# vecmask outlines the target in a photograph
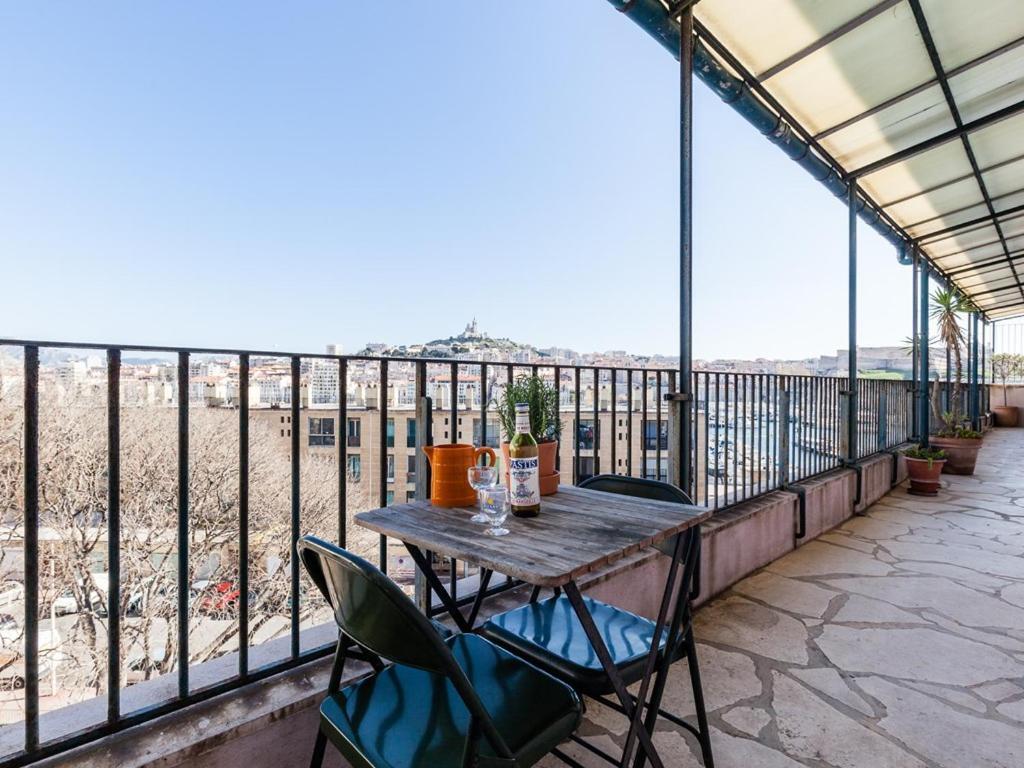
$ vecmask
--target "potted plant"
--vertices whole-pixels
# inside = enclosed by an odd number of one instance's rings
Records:
[[[902,452],[905,458],[910,484],[909,493],[916,495],[929,496],[936,496],[940,485],[939,477],[946,462],[945,452],[939,449],[919,445]]]
[[[946,461],[941,470],[946,473],[971,475],[974,471],[978,452],[980,450],[982,434],[969,426],[969,421],[963,409],[963,383],[962,356],[966,342],[959,318],[960,314],[974,311],[973,305],[957,290],[935,290],[931,298],[933,305],[931,315],[936,322],[938,337],[949,352],[953,362],[954,376],[949,409],[938,416],[944,427],[930,438],[931,445],[945,453]],[[933,399],[933,408],[938,408],[938,403]]]
[[[1000,353],[992,356],[991,360],[993,377],[1001,381],[1003,400],[1003,406],[994,406],[992,410],[995,416],[995,425],[1001,427],[1017,427],[1019,422],[1019,409],[1015,406],[1009,406],[1007,398],[1007,383],[1009,379],[1020,376],[1024,370],[1024,356],[1007,353]]]
[[[505,387],[497,404],[497,411],[505,438],[502,448],[505,467],[509,464],[509,440],[515,432],[516,417],[515,408],[516,403],[527,403],[529,407],[531,431],[539,446],[539,482],[541,495],[551,495],[557,492],[559,477],[556,465],[560,432],[559,395],[557,387],[548,384],[537,375],[524,375],[517,378]]]

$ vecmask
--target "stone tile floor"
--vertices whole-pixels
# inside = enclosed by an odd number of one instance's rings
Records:
[[[1024,765],[1024,430],[996,430],[987,435],[974,477],[943,476],[946,486],[934,500],[910,496],[900,487],[859,516],[749,577],[698,612],[695,627],[717,768],[922,768],[1019,768]],[[679,768],[701,765],[695,739],[663,720],[654,738],[667,765]],[[606,749],[623,738],[625,720],[590,701],[583,734]],[[683,714],[693,713],[685,666],[676,664],[666,694],[666,709]],[[565,750],[586,766],[606,764],[572,744]],[[550,756],[541,765],[562,765]]]

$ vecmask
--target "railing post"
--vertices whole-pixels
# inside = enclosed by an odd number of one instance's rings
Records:
[[[416,363],[415,388],[417,394],[416,407],[416,469],[415,498],[420,501],[430,499],[430,466],[423,447],[433,445],[432,428],[432,402],[430,397],[426,396],[426,363]],[[414,600],[416,604],[425,615],[429,615],[431,606],[431,591],[421,571],[417,567],[414,579]],[[429,551],[425,556],[432,557]]]
[[[693,55],[694,49],[692,5],[687,5],[679,16],[680,40],[679,56],[680,68],[680,254],[680,350],[678,392],[681,398],[678,414],[679,430],[672,444],[678,448],[679,464],[678,486],[690,493],[692,470],[691,464],[692,372],[692,328],[693,236],[692,232],[693,210],[693,136],[692,125],[693,103]]]
[[[840,390],[840,454],[846,461],[851,454],[850,447],[850,436],[851,432],[850,425],[850,403],[851,399],[849,389]]]
[[[876,450],[880,451],[885,449],[888,443],[888,393],[884,388],[879,392],[878,407],[877,442]]]
[[[848,328],[849,343],[848,358],[849,376],[847,408],[847,450],[845,455],[848,462],[853,463],[857,458],[857,318],[857,181],[850,180],[848,190]]]
[[[921,444],[927,446],[929,441],[930,423],[929,380],[930,376],[929,353],[929,313],[928,272],[927,265],[921,263],[919,274],[919,341],[920,349],[917,416],[919,421],[917,431],[917,437]]]
[[[779,476],[778,483],[782,488],[790,483],[790,459],[791,453],[790,430],[790,393],[787,384],[778,394],[778,413],[776,423],[777,427]]]
[[[676,371],[669,371],[668,390],[664,397],[667,413],[667,463],[667,479],[670,484],[677,486],[688,492],[681,484],[682,480],[682,456],[680,448],[682,444],[680,432],[682,428],[681,409],[686,407],[686,403],[678,398],[675,384],[676,378]]]

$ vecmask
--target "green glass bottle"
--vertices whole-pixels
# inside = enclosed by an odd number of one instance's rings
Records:
[[[539,475],[539,451],[537,442],[531,433],[529,405],[525,403],[517,403],[515,407],[516,413],[516,433],[510,441],[509,446],[510,468],[509,466],[510,504],[512,513],[519,517],[533,517],[538,515],[540,510]]]

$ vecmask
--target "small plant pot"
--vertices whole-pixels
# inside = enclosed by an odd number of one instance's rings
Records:
[[[557,493],[560,480],[560,474],[556,469],[556,460],[558,453],[558,442],[553,440],[538,443],[539,455],[539,489],[542,496],[552,495]],[[509,484],[507,468],[509,464],[509,446],[507,442],[502,444],[502,451],[505,468],[505,484]]]
[[[931,446],[944,451],[946,455],[946,460],[942,470],[945,474],[973,475],[977,458],[982,442],[981,438],[954,438],[933,436],[928,439]]]
[[[992,410],[994,414],[995,426],[1000,427],[1017,427],[1019,423],[1020,413],[1019,408],[1015,406],[994,406]]]
[[[930,460],[905,457],[910,485],[908,492],[914,495],[927,496],[936,496],[938,491],[941,486],[939,477],[947,460],[937,459]]]

